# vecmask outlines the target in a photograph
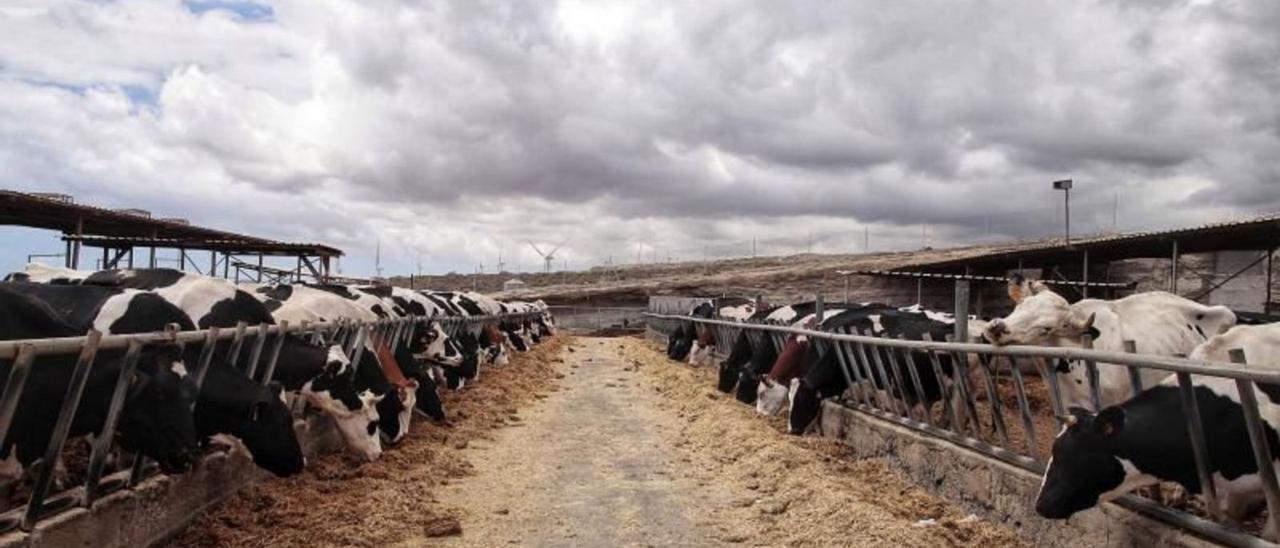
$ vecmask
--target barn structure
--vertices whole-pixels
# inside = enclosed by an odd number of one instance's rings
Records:
[[[0,224],[60,231],[65,245],[65,252],[51,255],[62,258],[66,268],[108,269],[139,266],[158,267],[158,250],[174,250],[174,266],[180,270],[190,270],[212,276],[244,278],[259,282],[278,281],[307,277],[327,281],[331,276],[332,261],[344,255],[341,250],[321,244],[283,242],[194,225],[185,219],[155,217],[148,211],[134,208],[110,209],[77,203],[69,194],[31,193],[0,189]],[[296,261],[293,269],[274,268],[263,264],[266,257],[290,258]],[[101,249],[101,259],[89,258],[86,248]],[[139,249],[148,251],[141,261],[135,261],[135,252]],[[196,253],[208,252],[207,263]]]

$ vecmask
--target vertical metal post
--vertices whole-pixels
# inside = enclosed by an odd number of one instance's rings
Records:
[[[1133,396],[1135,397],[1143,391],[1142,382],[1139,369],[1134,366],[1127,366],[1128,374]],[[1133,354],[1137,354],[1136,346],[1136,342],[1132,340],[1126,340],[1122,342],[1123,346],[1124,352]]]
[[[1194,460],[1200,484],[1202,498],[1209,513],[1215,520],[1221,520],[1221,513],[1216,498],[1216,493],[1212,481],[1212,475],[1208,468],[1209,458],[1204,436],[1204,430],[1190,373],[1178,372],[1176,376],[1178,382],[1181,401],[1192,446]]]
[[[227,357],[227,361],[230,367],[237,367],[238,359],[243,343],[245,333],[247,326],[247,322],[241,321],[236,324],[234,337]]]
[[[911,352],[909,350],[899,348],[898,352],[902,357],[902,365],[907,371],[909,377],[916,392],[917,405],[921,407],[924,417],[924,422],[930,426],[933,426],[933,421],[925,387],[921,379]],[[899,335],[897,339],[905,340],[905,336]],[[894,349],[888,348],[892,355]]]
[[[844,288],[843,297],[843,303],[850,303],[850,275],[846,274],[843,281]],[[1270,300],[1268,297],[1268,301]]]
[[[256,278],[257,283],[262,283],[263,272],[264,256],[262,253],[258,253],[258,258],[257,265],[258,265],[257,280]]]
[[[1272,298],[1273,262],[1273,249],[1268,248],[1266,252],[1267,256],[1266,261],[1266,282],[1265,293],[1264,314],[1271,314]]]
[[[1169,291],[1172,293],[1177,294],[1178,286],[1178,271],[1179,253],[1177,240],[1175,239],[1172,243],[1172,252],[1170,272]]]
[[[119,372],[102,429],[94,439],[93,447],[90,457],[84,496],[80,504],[89,508],[98,497],[102,487],[100,481],[107,454],[114,442],[116,429],[124,406],[124,402],[141,354],[142,344],[136,340],[131,340]]]
[[[24,530],[31,531],[44,509],[44,500],[53,477],[55,464],[61,452],[70,429],[72,421],[77,411],[102,334],[94,330],[89,330],[62,402],[62,406],[43,457],[41,466],[28,503],[22,524]]]
[[[184,248],[178,247],[179,257],[179,271],[186,271],[187,256]]]
[[[1028,455],[1036,456],[1036,436],[1035,427],[1026,393],[1025,386],[1021,372],[1013,357],[1006,357],[1011,369],[1011,376],[1015,385],[1016,395],[1023,424],[1027,447]]]
[[[813,329],[819,329],[824,319],[825,308],[823,296],[820,293],[815,296],[814,323]]]
[[[246,367],[247,376],[252,379],[256,374],[267,337],[267,332],[270,325],[264,323],[257,326],[258,330],[256,334],[253,348],[251,352],[249,361]]]
[[[1089,252],[1087,248],[1083,250],[1082,261],[1082,295],[1085,299],[1089,297]]]
[[[77,239],[73,242],[72,249],[72,264],[69,266],[73,269],[80,269],[80,256],[82,244],[79,238],[83,236],[83,226],[84,222],[82,217],[78,217],[75,232]]]
[[[194,383],[198,390],[203,384],[203,382],[207,375],[216,347],[218,334],[220,330],[218,327],[210,327],[207,332],[199,357],[199,361],[196,368]]]
[[[969,340],[968,326],[970,286],[969,282],[965,280],[957,280],[955,283],[955,295],[954,316],[955,320],[954,329],[955,341],[963,343]]]
[[[1099,385],[1100,380],[1096,362],[1093,360],[1084,360],[1086,371],[1086,381],[1088,385],[1090,399],[1094,412],[1099,412],[1102,408]],[[1082,344],[1084,349],[1093,349],[1093,344],[1092,337],[1086,334],[1082,338]]]
[[[917,304],[922,304],[922,293],[923,277],[917,277],[916,297],[915,302]]]
[[[364,342],[367,336],[368,327],[362,324],[356,328],[355,335],[351,341],[351,345],[348,350],[348,355],[352,366],[353,372],[358,370],[363,352],[364,348]]]
[[[35,356],[34,346],[28,344],[20,347],[7,379],[4,391],[0,397],[0,439],[7,439],[9,429],[13,422],[19,401],[21,396]]]
[[[1001,446],[1008,449],[1010,445],[1008,431],[1003,418],[1003,404],[1000,399],[997,384],[992,374],[992,365],[990,356],[983,354],[978,354],[979,368],[987,393],[992,415],[993,425],[1001,441]]]
[[[153,269],[156,268],[156,246],[149,246],[149,258],[148,262],[149,268]]]
[[[266,384],[270,382],[273,376],[278,360],[281,351],[288,334],[289,321],[282,319],[278,325],[279,329],[269,358],[262,376],[262,384]],[[254,377],[251,373],[250,378]]]
[[[1269,514],[1274,515],[1280,511],[1280,487],[1277,483],[1277,478],[1264,424],[1260,415],[1253,381],[1237,379],[1236,383],[1255,460],[1262,483]],[[1242,349],[1231,349],[1228,356],[1232,363],[1245,364],[1245,356]]]

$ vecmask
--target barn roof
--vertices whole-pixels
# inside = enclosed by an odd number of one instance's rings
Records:
[[[1075,238],[1068,245],[1062,238],[1028,243],[1000,249],[989,253],[952,259],[904,265],[894,270],[921,270],[946,271],[968,266],[986,269],[1005,268],[1016,268],[1020,261],[1024,267],[1039,267],[1079,260],[1082,252],[1088,251],[1090,261],[1107,261],[1137,258],[1166,258],[1173,255],[1175,243],[1179,254],[1240,250],[1249,251],[1263,251],[1280,247],[1280,212],[1256,217],[1177,229]]]
[[[193,225],[182,219],[153,218],[148,211],[133,209],[111,209],[76,203],[68,196],[44,193],[29,193],[0,189],[0,224],[16,225],[60,231],[71,239],[78,239],[87,245],[180,247],[241,253],[287,254],[294,255],[301,253],[323,256],[343,256],[342,250],[319,244],[293,244],[206,227]],[[92,235],[75,238],[76,234]]]

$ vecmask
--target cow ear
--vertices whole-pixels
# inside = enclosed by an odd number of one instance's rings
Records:
[[[1096,320],[1096,312],[1092,312],[1083,322],[1076,326],[1080,333],[1090,335],[1091,338],[1095,340],[1100,337],[1100,331],[1095,328],[1094,324]]]
[[[1037,295],[1044,291],[1048,290],[1048,287],[1043,281],[1038,280],[1028,283],[1028,289],[1031,296]]]
[[[1125,421],[1125,413],[1123,409],[1117,406],[1112,406],[1102,410],[1094,420],[1094,429],[1097,434],[1105,438],[1110,438],[1120,433],[1123,429]]]
[[[1020,304],[1027,295],[1029,290],[1025,278],[1020,274],[1015,273],[1008,281],[1007,291],[1010,298],[1015,304]]]

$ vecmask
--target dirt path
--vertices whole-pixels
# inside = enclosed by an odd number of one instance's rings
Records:
[[[201,517],[172,546],[484,546],[982,546],[986,548],[1021,545],[1011,531],[986,523],[921,490],[877,461],[855,460],[838,444],[813,437],[799,438],[781,434],[779,420],[765,420],[713,389],[714,370],[672,363],[653,346],[636,338],[558,338],[514,359],[511,367],[490,371],[464,392],[446,394],[454,421],[449,427],[416,423],[412,437],[376,462],[358,465],[332,454],[314,461],[301,476],[251,486],[225,504]]]
[[[712,388],[709,370],[673,364],[647,344],[635,339],[579,338],[566,350],[561,391],[521,414],[521,427],[503,430],[490,441],[472,444],[466,453],[476,475],[451,484],[439,493],[441,501],[461,509],[462,535],[446,540],[444,546],[615,546],[814,545],[999,546],[1019,544],[1012,533],[980,521],[921,491],[875,462],[848,460],[838,445],[821,440],[786,437],[747,407],[726,400]],[[425,544],[426,539],[416,537],[403,545]]]
[[[665,443],[654,430],[655,396],[636,381],[636,372],[617,355],[617,339],[579,338],[567,353],[561,392],[521,415],[523,427],[501,431],[492,442],[474,443],[468,457],[474,466],[475,476],[447,486],[439,495],[443,502],[462,508],[463,535],[447,542],[445,546],[494,546],[512,544],[531,546],[686,546],[707,544],[707,538],[689,521],[686,510],[690,505],[713,503],[694,483],[673,473],[675,468]]]

